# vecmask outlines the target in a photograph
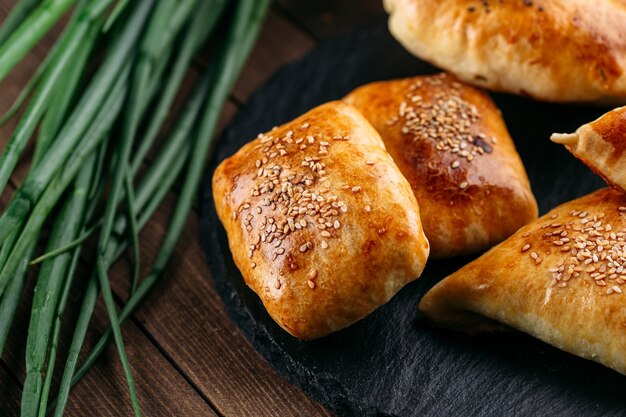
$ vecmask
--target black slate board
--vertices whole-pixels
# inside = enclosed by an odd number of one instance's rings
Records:
[[[214,282],[231,316],[251,342],[280,373],[341,415],[415,416],[466,415],[626,415],[626,377],[596,364],[559,351],[526,335],[517,333],[470,336],[429,327],[419,315],[416,307],[423,294],[438,281],[464,264],[468,259],[429,263],[422,277],[405,288],[386,305],[350,328],[315,342],[301,342],[288,335],[271,320],[257,296],[246,287],[230,256],[225,231],[216,217],[208,175],[203,191],[202,237]],[[290,120],[319,104],[341,97],[359,85],[373,81],[436,72],[434,68],[407,54],[390,36],[385,27],[379,26],[352,33],[324,43],[301,60],[282,68],[254,95],[219,141],[209,175],[218,163],[260,132]],[[501,109],[527,169],[541,212],[603,186],[602,182],[561,147],[548,141],[551,132],[569,131],[603,113],[606,109],[538,103],[520,97],[493,95]]]

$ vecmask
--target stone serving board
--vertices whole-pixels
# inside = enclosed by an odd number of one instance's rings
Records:
[[[389,34],[384,26],[374,26],[325,42],[302,59],[284,67],[257,91],[218,141],[202,193],[202,238],[214,283],[232,318],[255,347],[284,377],[339,414],[349,416],[397,416],[502,415],[589,416],[626,415],[626,377],[602,366],[565,353],[524,334],[511,333],[470,336],[430,327],[418,313],[417,304],[425,292],[440,280],[471,259],[431,261],[420,279],[404,288],[388,303],[357,324],[321,340],[305,342],[294,339],[273,322],[254,293],[246,287],[229,251],[225,232],[216,215],[211,194],[210,178],[217,164],[259,133],[290,120],[319,104],[341,97],[356,87],[369,82],[437,72],[435,68],[409,55]],[[526,167],[542,214],[557,205],[602,187],[604,183],[560,146],[551,143],[548,138],[552,132],[567,132],[603,113],[604,108],[539,103],[525,98],[494,94]]]

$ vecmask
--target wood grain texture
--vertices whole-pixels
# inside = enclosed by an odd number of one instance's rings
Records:
[[[128,355],[136,382],[141,408],[149,415],[161,416],[184,415],[215,415],[209,403],[194,389],[142,331],[134,323],[130,322],[123,326],[123,331]],[[132,409],[126,386],[125,377],[114,345],[110,344],[105,352],[92,369],[73,390],[67,409],[67,416],[117,416],[126,414]],[[24,351],[26,343],[32,296],[36,275],[36,270],[31,273],[16,316],[2,359],[11,372],[11,377],[0,374],[0,399],[5,395],[8,401],[0,401],[0,416],[19,414],[20,387],[25,377]],[[82,356],[94,345],[108,324],[108,317],[101,299],[97,304]],[[82,298],[82,288],[91,268],[83,263],[78,272],[78,286],[71,296],[64,319],[66,323],[72,323],[77,316]],[[57,387],[60,381],[62,368],[73,329],[69,326],[65,326],[62,331],[59,346],[60,358],[57,363],[53,379],[53,387]],[[9,395],[18,399],[9,402]]]
[[[382,4],[382,0],[322,0],[312,1],[290,0],[276,0],[277,7],[302,28],[319,40],[324,39],[362,27],[383,21],[386,17]]]
[[[123,327],[124,336],[136,380],[143,413],[148,416],[175,415],[215,415],[215,411],[226,416],[330,416],[329,412],[279,376],[251,346],[228,316],[213,286],[199,242],[199,218],[196,210],[190,217],[180,242],[161,283],[132,322]],[[302,30],[302,23],[291,19],[297,13],[312,13],[316,10],[291,7],[297,2],[282,1],[270,13],[257,44],[220,119],[218,134],[255,89],[280,66],[300,57],[316,45],[315,30]],[[67,416],[129,415],[130,408],[126,386],[115,348],[111,344],[103,356],[71,394]],[[18,314],[6,354],[0,367],[0,416],[17,416],[21,391],[18,381],[24,380],[23,353],[30,309],[29,302],[24,302]],[[0,111],[6,110],[42,60],[60,31],[59,25],[52,35],[43,40],[1,84]],[[165,204],[142,234],[142,255],[145,265],[156,256],[159,243],[167,230],[171,209],[178,196],[171,192]],[[127,289],[128,263],[122,260],[113,270],[112,278],[118,298],[124,298]],[[93,324],[88,335],[88,343],[93,343],[106,324],[106,314],[99,302]],[[19,183],[27,171],[29,152],[28,148],[12,180],[14,185]],[[347,4],[355,1],[322,2],[337,16],[341,16]],[[0,148],[7,144],[17,122],[11,121],[0,133]],[[197,61],[186,82],[187,87],[207,63],[205,55]],[[5,17],[16,0],[0,0],[0,19]],[[378,0],[368,0],[360,3],[368,10],[380,9]],[[326,23],[325,28],[336,26],[343,30],[350,30],[351,19],[348,24]],[[76,308],[81,296],[77,292],[70,302]],[[307,20],[308,16],[300,16],[300,20]],[[11,197],[9,189],[4,198]]]
[[[298,29],[294,24],[275,12],[269,11],[265,24],[259,36],[258,43],[251,53],[247,65],[243,70],[233,92],[234,97],[241,102],[245,102],[251,93],[277,69],[284,64],[299,58],[315,45],[315,41],[307,34]],[[298,92],[291,92],[292,95]]]
[[[7,417],[19,416],[19,402],[21,395],[21,389],[7,370],[5,369],[3,364],[0,364],[0,415]]]
[[[198,241],[199,218],[194,212],[189,219],[171,263],[158,287],[137,314],[137,319],[151,335],[162,350],[166,351],[190,381],[202,391],[223,415],[234,416],[323,416],[330,415],[326,410],[306,397],[300,390],[286,383],[248,343],[226,314],[223,306],[213,287],[205,262],[197,262],[205,257]],[[166,206],[162,208],[142,234],[142,258],[147,265],[153,260],[164,232],[167,227],[167,219],[173,199],[168,199]],[[124,276],[129,269],[121,262],[114,271],[114,288],[118,294],[126,295],[128,282]]]

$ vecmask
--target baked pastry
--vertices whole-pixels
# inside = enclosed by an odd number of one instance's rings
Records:
[[[519,231],[512,237],[439,283],[424,296],[419,307],[428,319],[436,325],[474,332],[514,328],[527,333],[563,350],[601,363],[626,375],[626,234],[626,195],[614,189],[606,188],[562,205]]]
[[[626,157],[624,153],[626,149],[626,106],[611,111],[594,121],[580,127],[574,134],[553,134],[551,138],[555,143],[563,144],[572,154],[581,160],[610,184],[626,192]]]
[[[411,185],[420,206],[420,212],[426,235],[431,245],[431,258],[441,258],[477,252],[491,247],[505,239],[525,224],[537,218],[537,204],[532,194],[526,172],[499,111],[487,95],[477,89],[460,83],[452,76],[441,74],[434,76],[423,76],[368,84],[349,94],[344,100],[358,108],[381,135],[388,151]]]
[[[410,52],[454,74],[463,80],[489,89],[531,96],[541,100],[558,101],[583,101],[626,102],[626,0],[505,0],[385,0],[384,5],[390,15],[389,22],[390,31]]]
[[[350,325],[389,300],[400,288],[420,276],[429,253],[429,244],[423,233],[418,205],[409,185],[385,149],[379,135],[355,108],[339,101],[320,106],[293,121],[257,137],[219,165],[213,176],[213,194],[218,214],[227,232],[230,249],[247,285],[259,296],[271,317],[287,331],[298,338],[311,339],[321,337]]]

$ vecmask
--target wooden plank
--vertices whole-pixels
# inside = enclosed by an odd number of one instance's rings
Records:
[[[236,84],[232,94],[235,99],[243,104],[254,90],[281,66],[299,58],[312,48],[315,44],[315,40],[309,35],[275,11],[269,10],[267,19],[262,29],[256,44],[243,71]],[[199,57],[198,64],[202,67],[207,67],[209,56],[206,52]]]
[[[128,322],[123,328],[127,352],[136,382],[140,403],[145,415],[156,416],[189,415],[215,415],[210,405],[183,377],[133,322]],[[89,416],[110,416],[129,415],[132,409],[124,375],[115,346],[112,342],[92,369],[80,382],[71,393],[67,409],[67,415]],[[25,348],[37,269],[30,273],[1,361],[11,371],[13,378],[4,368],[0,367],[0,396],[0,416],[19,415],[20,388],[15,379],[23,383],[25,376]],[[59,384],[75,321],[82,302],[83,287],[91,269],[82,264],[76,276],[76,282],[65,312],[53,382],[53,396]],[[99,299],[87,336],[82,359],[96,342],[108,324],[108,317],[103,304]],[[0,199],[0,210],[7,203],[6,193]]]
[[[143,416],[216,416],[215,412],[164,357],[133,323],[129,323],[123,327],[128,357],[132,368]],[[77,385],[71,395],[67,410],[67,416],[110,416],[131,415],[132,410],[124,375],[116,348],[111,342],[106,351],[93,369]],[[96,315],[95,328],[102,330],[108,321],[102,319],[107,316],[101,304]]]
[[[141,407],[145,415],[156,416],[189,415],[215,415],[211,407],[178,372],[134,323],[130,322],[123,326],[124,339],[136,384]],[[103,355],[96,363],[90,372],[80,381],[71,394],[66,415],[93,416],[109,416],[130,415],[132,411],[125,378],[114,343],[110,343]],[[25,376],[24,354],[32,294],[34,283],[31,279],[17,314],[7,345],[3,360],[21,382]],[[69,342],[72,335],[74,319],[82,302],[80,290],[73,295],[64,318],[65,325],[60,340],[59,352],[53,380],[53,394],[59,383]],[[103,304],[99,300],[86,340],[86,347],[82,353],[82,357],[94,345],[108,324],[107,314]],[[19,412],[19,398],[6,412]],[[87,277],[85,271],[77,276]]]
[[[19,402],[21,395],[21,389],[15,382],[12,377],[2,365],[0,365],[0,415],[7,417],[17,417],[19,414]]]
[[[279,376],[245,339],[226,313],[220,299],[212,285],[209,272],[199,242],[199,220],[197,214],[192,213],[173,257],[158,287],[137,314],[138,319],[161,349],[167,352],[171,358],[191,382],[201,390],[221,414],[229,416],[329,416],[329,412]],[[168,206],[160,210],[142,235],[142,258],[145,264],[151,264],[158,250],[158,246],[167,228],[168,214],[175,199],[172,195],[168,200]],[[113,271],[112,278],[116,292],[121,295],[127,292],[127,266],[122,261]]]
[[[312,1],[290,0],[276,0],[276,3],[285,14],[318,40],[326,39],[357,28],[379,23],[384,21],[386,17],[381,0],[322,0]]]
[[[307,34],[282,16],[271,10],[268,15],[255,47],[250,56],[247,64],[242,72],[233,92],[234,97],[241,102],[245,102],[253,91],[272,74],[283,65],[299,58],[315,46],[315,41]]]

